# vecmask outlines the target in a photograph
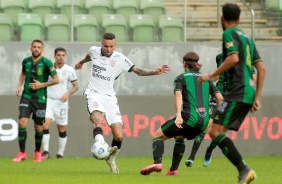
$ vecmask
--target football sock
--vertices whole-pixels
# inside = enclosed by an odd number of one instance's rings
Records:
[[[25,152],[26,141],[27,137],[27,132],[26,128],[19,128],[19,131],[18,138],[20,150],[21,152]]]
[[[122,144],[122,141],[116,141],[113,137],[111,146],[114,147],[112,146],[117,146],[118,149],[120,149]]]
[[[62,156],[63,156],[67,141],[67,135],[66,131],[61,133],[59,133],[59,139],[58,144],[59,142],[58,147],[58,154]]]
[[[234,166],[236,166],[239,172],[243,170],[246,166],[246,164],[242,157],[236,148],[234,144],[231,139],[225,136],[225,134],[219,134],[213,139],[212,143],[219,146],[222,151],[222,152],[229,160]]]
[[[184,139],[175,139],[175,141],[173,153],[172,164],[170,168],[171,171],[177,170],[178,168],[185,151],[185,144]]]
[[[212,154],[212,152],[216,147],[217,146],[211,143],[209,147],[207,149],[205,154]]]
[[[96,127],[95,129],[94,127],[93,133],[93,137],[95,140],[95,142],[100,141],[101,142],[105,142],[103,135],[102,129],[100,127]]]
[[[188,159],[192,159],[194,160],[196,154],[205,136],[206,132],[203,132],[199,134],[194,138],[194,140],[192,148],[190,155]]]
[[[156,138],[154,138],[153,141],[152,148],[153,152],[154,164],[162,163],[162,158],[164,151],[164,143],[162,139],[158,137]]]
[[[40,151],[41,147],[42,140],[43,136],[43,131],[39,132],[36,132],[35,135],[35,151]]]
[[[45,130],[43,130],[43,136],[42,143],[43,151],[49,151],[49,146],[50,136],[49,129]]]

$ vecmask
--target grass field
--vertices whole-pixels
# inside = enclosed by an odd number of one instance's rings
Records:
[[[0,158],[0,184],[18,184],[22,183],[35,184],[86,184],[90,183],[101,184],[125,184],[129,183],[144,184],[171,184],[175,183],[179,184],[183,183],[196,184],[237,184],[237,170],[228,162],[226,158],[222,156],[223,157],[212,157],[212,162],[210,166],[205,169],[202,165],[202,161],[203,157],[197,157],[192,168],[187,168],[185,165],[183,159],[179,169],[179,176],[175,177],[171,176],[162,176],[169,168],[171,161],[171,157],[163,157],[163,171],[160,173],[152,173],[148,176],[143,176],[139,174],[139,170],[153,162],[151,157],[117,157],[116,162],[120,170],[120,174],[111,174],[108,167],[104,161],[99,161],[89,157],[66,157],[62,160],[57,160],[53,157],[40,163],[34,163],[30,157],[26,161],[18,163],[13,163],[11,158]],[[282,164],[282,156],[271,156],[267,157],[245,157],[245,160],[248,162],[249,166],[256,170],[258,177],[253,183],[256,184],[281,184],[282,182],[281,168]]]

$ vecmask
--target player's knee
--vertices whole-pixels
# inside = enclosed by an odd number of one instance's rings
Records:
[[[119,136],[115,136],[114,139],[114,140],[118,142],[122,142],[123,138],[123,136],[121,135],[117,135]]]

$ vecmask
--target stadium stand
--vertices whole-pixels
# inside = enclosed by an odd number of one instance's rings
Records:
[[[113,32],[116,36],[116,40],[119,42],[123,42],[128,41],[128,29],[125,17],[123,15],[115,14],[104,14],[102,18],[102,24],[103,32]]]
[[[155,25],[158,26],[159,16],[161,15],[165,15],[166,13],[164,5],[163,0],[140,0],[140,9],[143,13],[144,14],[150,15],[153,19]]]
[[[74,17],[75,36],[75,41],[82,42],[94,42],[98,41],[99,37],[99,27],[95,16],[88,14],[76,14]]]
[[[25,13],[26,9],[25,2],[22,0],[1,0],[1,8],[3,9],[3,13],[8,14],[10,16],[13,26],[17,26],[17,21],[19,12],[20,13]]]
[[[46,39],[47,41],[56,42],[66,42],[70,41],[70,36],[69,21],[66,15],[60,14],[47,14],[49,15],[45,15],[44,22],[44,24],[46,32]]]
[[[183,25],[182,21],[180,17],[171,16],[167,15],[161,15],[159,18],[159,24],[161,39],[161,41],[166,42],[183,42]]]
[[[7,14],[5,14],[1,13],[0,16],[0,41],[12,41],[13,39],[13,27],[11,19],[9,15]]]
[[[278,11],[282,11],[282,0],[265,0],[265,6],[267,10],[278,12]]]
[[[126,18],[127,23],[129,23],[129,19],[130,15],[134,14],[138,14],[139,8],[139,1],[135,0],[116,0],[114,1],[113,2],[113,7],[114,13],[122,15]]]
[[[31,41],[37,39],[43,39],[43,26],[41,18],[38,14],[22,13],[20,14],[18,14],[18,22],[20,37],[20,41]]]
[[[131,30],[132,40],[132,41],[137,42],[152,42],[156,41],[155,36],[155,26],[152,18],[150,15],[140,14],[130,15],[129,26]]]
[[[46,14],[50,14],[54,13],[54,8],[55,8],[53,3],[52,1],[40,0],[29,0],[28,3],[28,8],[30,9],[31,13],[40,15],[40,16],[43,21]]]
[[[77,0],[57,0],[57,7],[60,13],[61,14],[62,14],[66,15],[69,21],[73,20],[72,19],[72,11],[73,11],[74,16],[76,14],[81,14],[82,12],[82,8],[81,1]],[[72,5],[73,5],[73,9],[72,9]]]
[[[88,9],[89,13],[90,14],[95,16],[97,20],[99,25],[101,25],[102,21],[102,16],[105,14],[109,14],[111,12],[111,8],[110,4],[108,0],[85,0],[85,8]]]

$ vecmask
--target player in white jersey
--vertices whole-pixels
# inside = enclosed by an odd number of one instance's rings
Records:
[[[87,100],[87,108],[90,115],[90,121],[92,122],[93,130],[93,137],[96,143],[98,141],[105,142],[101,126],[102,126],[102,119],[105,114],[107,122],[111,129],[113,135],[113,139],[111,145],[112,146],[110,155],[106,161],[109,166],[112,173],[120,173],[115,163],[115,156],[119,153],[123,139],[122,130],[122,118],[115,92],[113,88],[114,82],[123,71],[133,72],[140,76],[160,75],[169,71],[169,65],[163,65],[154,70],[140,69],[133,64],[127,57],[120,53],[115,51],[116,42],[114,33],[104,33],[102,40],[102,47],[97,47],[95,46],[91,47],[89,52],[86,57],[75,65],[75,69],[81,69],[84,63],[91,61],[91,66],[89,82],[84,94]]]
[[[66,49],[59,47],[54,50],[55,57],[55,61],[54,65],[56,69],[58,76],[60,80],[60,83],[56,85],[48,87],[47,90],[47,105],[46,109],[45,122],[43,126],[43,134],[44,132],[42,143],[43,151],[42,156],[42,160],[46,159],[50,157],[49,152],[49,143],[50,137],[49,128],[52,121],[56,122],[59,134],[58,147],[58,151],[56,157],[58,159],[62,159],[67,141],[67,136],[66,127],[68,123],[68,100],[70,96],[78,90],[78,83],[76,74],[74,69],[65,63],[66,55]],[[72,88],[68,91],[68,82],[72,83]]]

